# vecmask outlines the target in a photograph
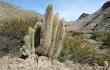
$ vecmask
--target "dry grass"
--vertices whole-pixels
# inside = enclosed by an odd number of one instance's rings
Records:
[[[18,48],[22,46],[23,42],[21,41],[23,41],[23,37],[27,34],[27,30],[29,26],[32,26],[33,27],[36,22],[41,21],[42,21],[43,17],[44,16],[36,12],[24,9],[20,7],[7,3],[6,3],[2,1],[0,1],[0,45],[1,43],[3,50],[4,48],[7,49],[5,48],[9,49],[9,52],[7,53],[16,53],[16,48],[18,51]],[[12,41],[12,40],[16,40],[17,41]],[[1,53],[1,48],[0,51]],[[11,50],[12,49],[14,50]]]
[[[100,53],[94,48],[96,47],[94,47],[88,42],[84,40],[84,38],[83,33],[70,31],[71,32],[67,32],[64,40],[64,44],[63,47],[64,47],[61,54],[59,58],[61,61],[64,61],[68,59],[74,61],[74,62],[83,63],[93,64],[95,62],[101,65],[103,65],[103,61],[108,60],[106,61],[110,61],[110,55],[106,53]]]

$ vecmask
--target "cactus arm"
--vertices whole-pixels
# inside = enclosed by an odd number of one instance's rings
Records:
[[[56,47],[57,47],[56,51],[52,58],[53,59],[57,59],[60,54],[63,47],[62,48],[63,42],[65,31],[64,19],[62,19],[60,23],[60,28],[59,32],[60,30],[59,35],[58,42]]]
[[[20,49],[21,51],[24,56],[28,55],[29,57],[30,54],[35,53],[34,42],[34,35],[35,33],[34,28],[33,30],[30,26],[28,30],[29,31],[27,35],[24,37],[24,41],[25,47],[23,47]]]
[[[33,32],[35,31],[31,32],[31,38],[30,36],[31,42],[31,53],[34,53],[35,52],[34,41],[34,36],[35,32]]]
[[[35,53],[34,40],[34,38],[35,30],[31,27],[28,28],[28,33],[30,41],[30,47],[28,47],[30,51],[30,53]]]
[[[55,46],[56,36],[58,28],[58,22],[59,14],[57,12],[54,18],[53,25],[52,33],[51,42],[48,54],[48,57],[51,57],[53,55],[53,51]]]
[[[31,44],[30,39],[30,35],[26,35],[24,38],[24,42],[25,46],[29,49],[31,49]]]
[[[51,37],[52,32],[51,34],[52,30],[53,18],[52,8],[52,4],[49,4],[47,7],[45,15],[45,28],[44,32],[43,36],[44,34],[43,41],[43,46],[45,50],[43,54],[43,55],[47,55],[49,47],[50,47]]]

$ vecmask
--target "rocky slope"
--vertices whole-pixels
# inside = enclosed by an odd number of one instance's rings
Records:
[[[2,20],[2,21],[6,19],[7,20],[11,20],[11,18],[15,17],[13,18],[18,17],[19,19],[19,17],[23,19],[29,18],[30,17],[31,18],[36,16],[40,18],[42,18],[42,15],[41,14],[34,11],[24,9],[24,8],[19,7],[12,4],[8,3],[5,2],[0,0],[0,20]]]
[[[52,61],[46,57],[42,56],[38,57],[37,55],[32,55],[26,59],[25,60],[20,58],[8,56],[6,56],[0,59],[0,70],[104,70],[105,67],[101,66],[103,67],[99,66],[95,65],[95,66],[84,65],[78,64],[73,64],[72,62],[68,61],[64,63],[60,63],[59,61],[54,60]]]
[[[109,1],[105,3],[104,4],[99,10],[98,10],[92,14],[88,15],[84,14],[80,15],[85,17],[79,17],[79,19],[74,22],[73,23],[73,24],[66,29],[71,30],[73,30],[86,32],[97,31],[110,31],[110,1]]]
[[[2,54],[4,55],[6,53],[16,53],[22,45],[23,44],[23,40],[22,40],[25,35],[26,35],[28,26],[32,26],[38,21],[42,21],[43,15],[38,13],[34,11],[28,10],[22,8],[9,3],[3,2],[5,1],[0,0],[0,55]]]

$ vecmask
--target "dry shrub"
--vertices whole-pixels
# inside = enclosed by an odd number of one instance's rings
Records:
[[[84,38],[83,33],[79,32],[68,31],[70,32],[66,32],[66,35],[64,40],[63,49],[61,54],[59,58],[61,61],[70,60],[75,61],[73,62],[84,63],[93,64],[95,62],[101,65],[104,63],[102,62],[106,60],[109,61],[110,59],[110,58],[109,54],[103,53],[99,53],[97,49],[88,42],[84,40]]]

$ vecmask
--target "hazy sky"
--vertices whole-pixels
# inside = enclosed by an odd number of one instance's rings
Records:
[[[90,14],[94,12],[100,8],[103,4],[104,3],[109,0],[3,0],[5,1],[16,5],[22,7],[26,9],[33,10],[35,11],[43,14],[45,11],[45,9],[48,3],[52,3],[54,8],[54,12],[56,13],[56,12],[60,13],[60,18],[65,18],[65,20],[70,21],[76,20],[81,14],[85,12],[86,13],[90,13]]]

